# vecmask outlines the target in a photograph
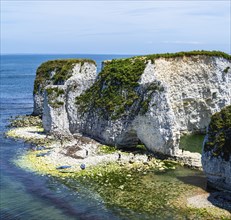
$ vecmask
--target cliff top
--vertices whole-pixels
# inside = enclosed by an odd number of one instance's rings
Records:
[[[137,56],[129,58],[123,59],[114,59],[107,63],[99,74],[97,79],[95,83],[85,93],[80,96],[76,98],[76,104],[80,106],[80,110],[84,113],[84,112],[88,112],[90,108],[97,108],[99,111],[101,116],[107,118],[116,119],[122,115],[136,103],[140,103],[139,106],[141,106],[139,110],[140,114],[145,114],[148,109],[150,98],[153,92],[160,92],[164,90],[163,86],[161,86],[158,82],[147,85],[146,89],[149,97],[141,97],[140,90],[138,90],[139,83],[140,78],[143,73],[146,66],[147,61],[151,60],[153,63],[155,59],[162,58],[188,57],[197,55],[215,57],[221,57],[226,59],[231,60],[231,56],[225,53],[217,51],[192,51],[190,52],[169,53],[163,54],[156,54],[144,56]]]
[[[46,80],[50,80],[55,84],[59,84],[63,82],[68,79],[71,75],[72,72],[71,72],[75,64],[81,63],[81,65],[86,62],[91,63],[96,65],[95,61],[88,59],[62,59],[58,60],[52,60],[42,63],[38,68],[36,74],[36,78],[34,84],[34,94],[38,92],[39,88],[43,88]],[[55,73],[52,77],[52,72],[56,72]]]
[[[53,84],[61,84],[71,76],[71,71],[74,64],[81,63],[81,66],[85,62],[92,63],[96,65],[95,61],[88,59],[64,59],[60,60],[52,60],[41,64],[37,70],[36,75],[34,86],[34,95],[41,89],[45,86],[47,80],[51,80]],[[144,65],[139,62],[139,61],[143,61],[144,64],[150,59],[153,63],[155,59],[162,58],[171,58],[184,57],[184,56],[188,57],[200,55],[214,57],[220,57],[231,61],[231,55],[225,53],[220,51],[206,51],[202,50],[200,51],[195,51],[183,52],[173,53],[153,54],[149,55],[135,56],[130,58],[122,59],[114,59],[112,65],[111,61],[106,64],[112,67],[117,64],[116,71],[120,70],[127,71],[127,67],[133,65],[134,62],[134,61],[140,63],[136,65],[136,67],[132,72],[137,76],[143,73],[139,70],[144,69]],[[112,72],[116,69],[114,67],[109,71],[101,71],[108,72]],[[53,71],[56,73],[52,76]],[[137,71],[135,70],[136,68],[140,69]],[[142,68],[139,68],[141,64]],[[137,75],[136,72],[140,72]]]
[[[200,50],[197,50],[193,51],[183,52],[171,53],[155,54],[144,56],[137,56],[140,57],[145,57],[147,59],[153,60],[159,58],[167,58],[184,57],[184,56],[188,57],[200,55],[216,57],[221,57],[227,59],[227,60],[231,60],[231,55],[228,54],[220,51],[210,51]]]

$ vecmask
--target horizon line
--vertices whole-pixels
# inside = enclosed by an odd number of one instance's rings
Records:
[[[1,53],[0,55],[144,55],[142,54],[128,54],[124,53],[118,54],[120,53]]]
[[[147,55],[156,54],[173,53],[183,52],[198,51],[204,51],[202,50],[180,50],[182,51],[170,52],[162,52],[144,53],[133,53],[135,54],[124,53],[118,54],[120,53],[0,53],[0,56],[5,55],[117,55],[134,56]],[[206,51],[218,51],[231,55],[231,52],[226,52],[219,50],[203,50]]]

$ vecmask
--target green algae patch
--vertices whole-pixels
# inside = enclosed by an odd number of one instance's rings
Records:
[[[150,219],[150,217],[157,219],[217,219],[216,212],[210,213],[211,209],[203,209],[188,207],[186,206],[187,202],[182,203],[182,200],[197,193],[198,187],[184,183],[180,179],[195,176],[202,176],[201,172],[190,170],[172,163],[171,166],[176,168],[174,169],[170,169],[166,168],[161,171],[160,167],[163,167],[164,162],[156,160],[151,161],[156,164],[163,163],[161,166],[152,166],[142,165],[138,163],[122,165],[118,163],[113,163],[102,166],[95,167],[90,170],[82,171],[75,176],[74,180],[80,182],[101,196],[106,206],[111,207],[109,208],[117,207],[141,214],[147,218],[144,219]],[[74,181],[63,180],[62,182],[71,188],[75,188]],[[227,216],[227,213],[220,212],[218,217]],[[170,165],[171,161],[165,161]]]
[[[109,154],[117,152],[118,150],[116,147],[104,145],[100,145],[99,147],[99,151],[98,149],[99,153]]]
[[[201,134],[188,134],[190,135],[185,135],[181,136],[180,141],[179,147],[180,149],[192,152],[196,152],[201,154],[202,152],[203,140],[204,142],[205,135]]]
[[[231,144],[230,146],[231,140],[231,105],[224,108],[219,112],[214,114],[211,118],[211,121],[208,128],[208,138],[206,142],[205,141],[204,150],[207,151],[211,151],[214,157],[218,157],[219,156],[223,158],[227,161],[230,159],[231,151]]]
[[[43,133],[44,131],[45,130],[41,127],[37,126],[32,126],[28,127],[22,127],[11,129],[6,132],[6,136],[14,138],[19,138],[27,141],[29,140],[33,141],[33,138],[25,134],[25,132],[26,132]],[[42,137],[41,139],[43,139]]]
[[[8,121],[10,121],[10,123],[9,127],[29,127],[33,126],[42,127],[42,121],[41,117],[37,116],[25,115],[20,115],[18,116],[14,117],[16,118],[12,118]]]
[[[10,138],[17,139],[21,139],[27,142],[38,145],[44,145],[48,146],[55,142],[55,139],[53,138],[46,138],[46,136],[42,127],[36,126],[31,126],[29,127],[20,127],[11,129],[6,132],[5,135]]]
[[[49,164],[49,166],[46,162],[45,158],[41,157],[36,157],[36,154],[39,152],[33,151],[28,151],[30,152],[26,152],[25,154],[20,156],[16,159],[14,161],[15,164],[24,169],[29,171],[38,173],[42,175],[52,174],[55,176],[56,171],[55,167]]]
[[[41,175],[47,175],[60,178],[72,177],[73,171],[74,173],[73,169],[66,169],[64,173],[62,170],[58,170],[57,167],[63,165],[61,164],[55,164],[51,162],[51,161],[47,159],[47,156],[43,156],[39,157],[37,155],[42,152],[43,153],[47,153],[49,152],[49,148],[48,150],[38,151],[28,151],[23,154],[14,160],[14,163],[21,168],[31,172],[34,172]]]
[[[131,164],[127,163],[118,162],[103,164],[99,164],[95,166],[88,167],[84,170],[66,170],[63,172],[56,169],[57,165],[52,164],[46,157],[38,157],[36,156],[39,151],[29,151],[17,158],[14,162],[20,167],[30,171],[35,172],[41,175],[49,175],[54,177],[59,181],[70,188],[77,191],[81,190],[81,185],[87,188],[92,193],[98,195],[107,207],[111,209],[115,207],[119,209],[134,213],[138,213],[144,217],[143,219],[195,219],[214,219],[221,218],[228,219],[227,214],[216,208],[211,213],[211,208],[202,209],[198,208],[187,207],[187,203],[186,198],[194,195],[198,193],[198,186],[191,185],[187,178],[192,178],[203,177],[202,173],[198,171],[187,169],[178,165],[176,162],[168,160],[163,161],[153,158],[148,163],[136,162]],[[198,183],[201,188],[203,184]]]

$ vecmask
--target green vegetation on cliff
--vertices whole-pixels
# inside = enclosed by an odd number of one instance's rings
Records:
[[[41,64],[38,68],[36,74],[36,78],[34,84],[34,92],[32,93],[37,94],[40,90],[40,92],[43,91],[44,87],[49,84],[53,85],[57,85],[64,84],[64,81],[68,79],[72,74],[72,70],[75,64],[80,63],[81,63],[82,66],[84,62],[95,63],[93,60],[83,59],[68,59],[64,60],[52,60]]]
[[[214,157],[215,156],[220,156],[226,160],[229,160],[231,153],[231,105],[224,108],[219,112],[214,114],[211,119],[208,130],[208,139],[206,143],[205,142],[204,150],[207,151],[212,151]]]
[[[180,52],[174,53],[156,54],[144,56],[146,59],[153,60],[160,58],[170,58],[185,57],[183,56],[188,57],[194,56],[201,55],[212,57],[219,57],[224,58],[228,60],[231,60],[231,55],[225,53],[220,51],[212,51],[198,50],[194,50],[196,51]]]
[[[113,60],[103,69],[99,75],[97,80],[92,87],[87,90],[84,94],[76,98],[76,103],[80,106],[80,110],[84,112],[91,108],[95,108],[99,109],[99,113],[103,116],[110,115],[118,116],[122,113],[133,104],[134,100],[139,99],[138,94],[135,90],[136,87],[138,87],[138,81],[145,68],[145,64],[142,60],[136,59],[134,61],[131,59],[125,59],[123,60]]]
[[[192,51],[190,52],[169,53],[163,54],[156,54],[144,56],[140,56],[124,59],[108,61],[103,70],[99,74],[97,81],[83,94],[76,98],[76,103],[79,107],[80,112],[84,113],[91,112],[91,109],[97,109],[98,114],[106,119],[110,119],[114,120],[122,116],[130,116],[140,114],[145,114],[148,110],[152,95],[155,92],[164,90],[163,86],[159,82],[155,82],[142,86],[139,85],[139,81],[149,59],[153,64],[157,58],[173,58],[187,56],[203,55],[220,57],[231,60],[231,56],[222,52],[216,51]]]
[[[65,92],[64,91],[62,88],[54,87],[48,87],[50,88],[46,88],[47,96],[48,94],[49,105],[53,107],[53,108],[57,108],[61,107],[64,103],[63,97]]]
[[[116,119],[121,116],[124,115],[133,107],[133,111],[144,113],[148,110],[148,106],[150,99],[152,93],[157,90],[163,90],[163,89],[158,82],[154,83],[151,83],[144,88],[140,88],[138,82],[140,78],[144,71],[146,65],[144,60],[140,58],[133,58],[127,59],[113,60],[105,66],[105,68],[100,72],[97,80],[92,87],[89,88],[85,93],[78,97],[76,97],[76,104],[78,104],[81,112],[87,112],[93,108],[98,110],[99,115],[106,118]]]

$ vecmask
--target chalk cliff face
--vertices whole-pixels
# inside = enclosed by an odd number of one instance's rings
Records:
[[[92,78],[95,73],[91,75],[89,70],[90,79],[84,74],[78,79],[79,74],[69,78],[64,84],[62,88],[64,92],[57,92],[61,95],[57,101],[64,104],[58,108],[48,104],[55,99],[46,92],[44,105],[43,120],[44,126],[46,131],[52,132],[56,130],[63,131],[67,133],[82,133],[106,144],[121,146],[132,146],[137,144],[139,140],[143,142],[149,150],[158,152],[169,155],[176,155],[178,151],[179,141],[181,133],[200,131],[205,131],[206,127],[209,123],[211,115],[219,111],[224,107],[230,104],[231,73],[230,69],[231,67],[230,56],[222,53],[215,54],[212,52],[190,52],[176,54],[158,55],[139,57],[121,60],[113,60],[106,64],[94,83]]]
[[[44,101],[45,90],[46,86],[51,85],[64,85],[67,80],[71,77],[79,73],[79,72],[83,73],[85,71],[92,72],[95,78],[96,70],[96,66],[95,62],[91,60],[81,59],[68,59],[66,60],[54,60],[48,61],[39,66],[36,73],[36,78],[34,84],[34,89],[33,93],[34,103],[33,115],[38,115],[42,116],[43,113]],[[88,64],[90,65],[89,70],[85,67],[87,63]]]
[[[207,177],[209,186],[222,190],[227,190],[231,191],[231,105],[221,110],[221,112],[214,114],[209,125],[207,135],[204,142],[202,157],[202,161],[203,169]]]
[[[193,132],[204,131],[210,120],[211,115],[230,103],[230,91],[231,85],[230,81],[231,77],[230,72],[227,73],[223,71],[230,65],[230,62],[223,59],[203,56],[195,56],[190,57],[167,59],[162,59],[162,58],[155,60],[155,64],[150,64],[145,69],[150,68],[147,74],[149,76],[155,77],[155,80],[159,80],[165,89],[161,94],[154,94],[147,113],[143,116],[138,116],[134,121],[134,123],[139,139],[152,149],[169,154],[176,154],[178,149],[180,134],[183,132]],[[152,108],[152,103],[157,104]],[[141,78],[144,77],[145,73]],[[171,152],[172,145],[173,147]]]
[[[96,78],[97,71],[96,70],[96,66],[93,62],[85,61],[84,62],[75,64],[71,70],[71,74],[68,79],[66,79],[63,85],[49,85],[45,86],[44,91],[44,102],[42,118],[43,118],[43,125],[44,129],[48,132],[70,135],[70,131],[72,123],[76,123],[77,118],[78,114],[75,107],[75,101],[74,97],[79,95],[91,86],[94,82]]]

